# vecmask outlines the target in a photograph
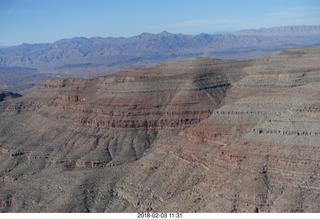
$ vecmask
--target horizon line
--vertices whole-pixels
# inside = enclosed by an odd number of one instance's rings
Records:
[[[49,42],[38,42],[33,43],[23,42],[19,44],[11,45],[0,45],[0,49],[8,48],[11,47],[15,47],[25,45],[32,45],[47,44],[51,44],[64,40],[71,40],[77,38],[83,38],[87,39],[100,38],[106,39],[107,38],[122,38],[126,39],[140,36],[146,34],[153,35],[157,35],[165,33],[175,35],[180,35],[195,36],[203,34],[214,35],[227,34],[231,34],[243,31],[256,31],[269,29],[285,27],[305,27],[309,26],[309,27],[313,26],[315,27],[319,26],[320,28],[320,24],[315,25],[311,25],[305,24],[303,25],[284,25],[268,27],[252,28],[247,28],[235,30],[231,31],[232,30],[226,31],[217,31],[210,33],[204,32],[200,32],[193,34],[182,33],[178,33],[170,32],[166,30],[159,32],[154,33],[150,32],[142,32],[139,34],[132,35],[128,36],[94,36],[90,37],[82,36],[66,37],[62,38]]]

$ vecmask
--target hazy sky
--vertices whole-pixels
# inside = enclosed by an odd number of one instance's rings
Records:
[[[111,36],[117,37],[122,36],[126,37],[140,34],[141,32],[158,33],[165,30],[173,33],[196,34],[203,32],[210,33],[232,31],[249,28],[271,27],[285,25],[309,25],[320,24],[320,0],[314,0],[0,0],[0,46],[15,45],[23,43],[35,43],[52,42],[64,38],[71,38],[77,36],[91,37],[98,36],[104,37]]]

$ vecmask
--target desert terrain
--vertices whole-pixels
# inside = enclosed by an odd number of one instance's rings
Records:
[[[295,26],[283,26],[255,29],[247,29],[234,32],[210,34],[204,33],[196,35],[178,34],[170,33],[165,31],[157,34],[144,33],[129,37],[93,37],[89,38],[81,37],[76,37],[68,39],[63,39],[50,43],[29,44],[25,43],[20,45],[0,48],[0,90],[8,91],[23,94],[27,93],[47,80],[57,78],[91,78],[139,67],[151,67],[169,62],[199,57],[219,58],[237,60],[253,59],[268,55],[274,52],[297,48],[304,48],[320,46],[320,25],[297,25]]]
[[[245,60],[228,60],[208,58],[194,58],[163,64],[149,68],[137,68],[110,75],[85,79],[55,79],[47,81],[23,97],[6,99],[0,103],[0,212],[243,212],[320,212],[320,150],[319,146],[320,130],[320,47],[277,52],[257,59]]]

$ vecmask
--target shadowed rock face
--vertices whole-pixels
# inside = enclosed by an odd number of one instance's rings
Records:
[[[0,102],[8,99],[12,99],[17,98],[22,96],[22,95],[15,93],[3,91],[1,91],[0,94]]]
[[[9,100],[0,103],[0,209],[4,212],[133,212],[149,211],[188,212],[320,212],[319,148],[318,141],[320,136],[319,95],[320,48],[283,51],[264,58],[248,61],[233,61],[209,59],[191,59],[147,69],[139,69],[91,79],[60,79],[48,81],[31,93],[19,99]]]

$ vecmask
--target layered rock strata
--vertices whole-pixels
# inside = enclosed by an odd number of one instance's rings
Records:
[[[58,79],[47,82],[31,93],[19,99],[9,100],[0,103],[0,208],[2,212],[155,212],[320,212],[320,175],[319,171],[320,153],[318,142],[320,136],[319,65],[320,48],[311,48],[277,53],[261,59],[246,61],[231,61],[200,58],[177,62],[146,69],[137,69],[108,76],[90,79]]]

